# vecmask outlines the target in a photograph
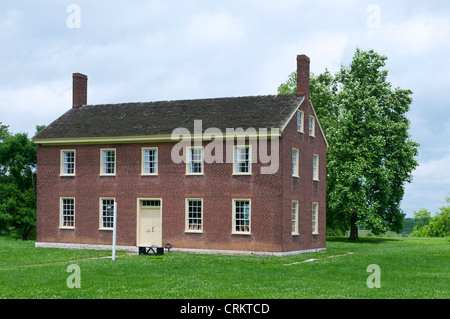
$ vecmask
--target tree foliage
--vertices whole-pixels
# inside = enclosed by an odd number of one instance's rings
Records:
[[[421,209],[417,212],[414,212],[415,220],[417,223],[411,236],[420,237],[443,237],[450,236],[450,196],[446,197],[447,206],[439,208],[440,212],[436,213],[435,217],[431,217],[431,213],[425,209]]]
[[[334,76],[327,70],[316,77],[313,73],[310,78],[310,96],[323,127],[330,145],[327,154],[327,226],[333,229],[345,231],[350,229],[350,239],[358,240],[357,226],[363,226],[377,236],[389,230],[401,231],[404,215],[399,206],[404,194],[404,183],[412,181],[412,172],[417,165],[418,143],[412,140],[408,132],[410,124],[406,115],[412,102],[412,91],[399,88],[392,89],[391,85],[387,80],[388,71],[384,69],[387,58],[372,51],[364,51],[357,49],[349,67],[342,67]],[[289,80],[278,88],[278,94],[287,94],[296,93],[296,76],[295,72],[289,76]]]
[[[37,151],[36,145],[29,139],[26,133],[11,134],[8,130],[8,126],[0,125],[0,231],[7,231],[16,236],[20,237],[24,240],[28,240],[35,229],[36,209],[36,173]],[[43,127],[37,127],[38,130]]]

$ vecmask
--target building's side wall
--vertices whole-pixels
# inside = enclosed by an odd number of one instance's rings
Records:
[[[283,251],[310,249],[325,248],[326,244],[326,142],[321,133],[317,121],[315,125],[315,137],[309,137],[309,116],[314,116],[313,110],[308,99],[301,104],[300,109],[304,114],[304,133],[297,132],[297,115],[295,115],[287,125],[283,134],[281,152],[282,156],[282,190],[283,194],[282,205],[283,216],[282,229],[282,233]],[[293,200],[298,201],[299,205],[298,235],[291,235],[291,205]],[[318,231],[318,235],[313,235],[312,230],[312,203],[317,201],[319,210]],[[295,148],[299,150],[299,178],[292,177],[292,149]],[[319,181],[313,181],[313,154],[319,155]]]
[[[282,251],[281,236],[279,232],[281,197],[280,170],[275,174],[260,175],[261,164],[252,164],[253,175],[249,176],[233,176],[233,163],[204,163],[204,176],[186,176],[186,163],[174,164],[171,158],[171,153],[174,143],[153,143],[148,144],[75,145],[65,146],[39,146],[38,153],[37,242],[109,245],[112,241],[112,230],[99,230],[100,216],[99,197],[114,197],[118,206],[117,229],[117,245],[128,246],[136,246],[137,210],[137,198],[162,198],[162,244],[170,243],[174,248],[256,251]],[[232,202],[233,198],[251,198],[251,235],[232,235]],[[198,234],[185,233],[185,198],[203,198],[203,233]],[[158,176],[141,176],[141,151],[142,147],[158,147]],[[75,197],[75,229],[60,229],[60,201],[60,197]],[[116,176],[100,176],[100,148],[116,148]],[[76,177],[60,177],[60,153],[61,149],[76,149]],[[226,156],[226,150],[224,145],[224,161]]]

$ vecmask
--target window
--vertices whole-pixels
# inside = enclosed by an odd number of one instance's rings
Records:
[[[233,228],[232,233],[237,234],[251,234],[251,215],[250,200],[246,199],[247,200],[235,199],[233,201]]]
[[[314,234],[318,234],[318,203],[314,202],[312,205],[312,233]]]
[[[315,118],[312,116],[310,116],[309,119],[309,136],[311,137],[315,137]]]
[[[202,175],[203,173],[203,147],[188,147],[187,150],[187,170],[186,174],[191,175]]]
[[[61,162],[60,175],[63,176],[75,176],[75,150],[61,150]]]
[[[298,111],[297,114],[297,131],[303,133],[304,131],[304,127],[303,123],[304,113],[302,111]]]
[[[143,200],[142,203],[142,207],[160,207],[161,205],[161,201],[159,200]]]
[[[102,149],[101,152],[101,175],[115,175],[116,155],[116,150],[114,149]]]
[[[112,230],[112,229],[114,225],[114,205],[115,199],[113,198],[101,198],[100,201],[100,229]]]
[[[203,220],[203,199],[186,199],[186,232],[202,232]]]
[[[157,163],[158,161],[158,149],[156,148],[143,148],[142,151],[142,175],[157,175],[157,171],[158,167]]]
[[[298,201],[292,201],[291,208],[291,234],[294,235],[298,235]]]
[[[74,228],[75,224],[75,199],[73,198],[61,198],[60,201],[60,214],[61,212],[60,227],[63,228]]]
[[[292,176],[294,177],[298,177],[299,175],[299,150],[294,148],[293,150],[292,148]]]
[[[319,181],[319,155],[314,154],[313,157],[313,180],[315,181]]]
[[[252,148],[248,145],[246,146],[235,146],[234,149],[234,174],[249,175],[251,174],[251,163],[250,148]]]

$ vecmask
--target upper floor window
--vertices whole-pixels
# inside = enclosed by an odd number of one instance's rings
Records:
[[[292,150],[292,176],[294,177],[298,177],[299,175],[299,150],[294,148]]]
[[[116,173],[116,169],[115,171],[116,165],[116,150],[114,149],[101,149],[101,175],[115,175]]]
[[[203,147],[188,147],[187,150],[187,166],[186,170],[188,175],[202,175],[203,173]]]
[[[319,155],[314,154],[313,157],[313,180],[315,181],[319,181]]]
[[[156,148],[143,148],[142,151],[142,175],[157,175],[158,173],[158,149]]]
[[[309,119],[309,136],[314,137],[315,137],[315,118],[312,116],[310,116]]]
[[[61,160],[60,175],[63,176],[74,176],[75,174],[75,150],[61,150]]]
[[[251,173],[251,148],[250,144],[245,146],[235,146],[234,149],[234,160],[233,173],[239,175],[250,175]]]
[[[298,111],[297,114],[297,131],[303,133],[304,131],[304,113],[302,111]]]

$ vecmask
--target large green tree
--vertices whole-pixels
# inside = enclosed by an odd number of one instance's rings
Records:
[[[367,51],[357,49],[349,67],[344,66],[333,76],[328,70],[317,76],[311,74],[311,99],[320,119],[330,145],[327,154],[327,223],[330,228],[343,231],[350,230],[350,239],[358,241],[358,226],[363,226],[375,234],[382,234],[388,230],[401,231],[404,215],[399,205],[403,197],[405,183],[412,181],[412,172],[418,164],[415,158],[418,154],[418,143],[412,140],[408,132],[410,124],[406,115],[412,102],[412,91],[399,88],[393,89],[387,79],[388,71],[384,69],[387,58],[371,50]],[[289,80],[278,88],[278,94],[296,94],[296,72],[289,75]]]
[[[26,133],[11,134],[8,130],[8,126],[0,124],[0,231],[5,230],[27,241],[35,229],[36,207],[36,173],[37,151],[36,145],[29,139]],[[43,129],[38,126],[37,130]]]

